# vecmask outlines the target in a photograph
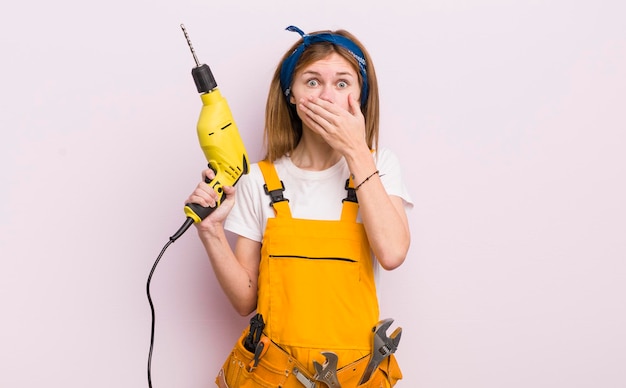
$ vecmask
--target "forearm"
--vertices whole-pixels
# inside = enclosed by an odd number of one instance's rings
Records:
[[[215,274],[222,289],[237,312],[243,316],[250,314],[256,308],[257,298],[257,276],[253,274],[254,269],[248,269],[242,265],[231,248],[222,226],[214,228],[210,231],[197,231],[212,265]]]
[[[383,185],[375,163],[369,151],[365,152],[361,151],[346,157],[356,188],[359,184],[357,195],[362,220],[373,252],[383,268],[390,270],[396,268],[404,262],[410,245],[410,234],[407,217],[403,205],[402,199],[388,195]]]

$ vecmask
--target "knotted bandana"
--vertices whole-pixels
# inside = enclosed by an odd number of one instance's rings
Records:
[[[364,106],[368,97],[368,88],[366,66],[365,58],[362,51],[353,41],[346,37],[331,33],[306,34],[296,26],[288,26],[286,30],[299,33],[302,37],[303,41],[282,64],[280,72],[280,80],[281,88],[286,98],[289,99],[291,92],[291,85],[296,65],[301,55],[308,46],[315,43],[324,42],[328,42],[346,49],[357,61],[359,65],[359,71],[363,82],[361,90],[361,106]]]

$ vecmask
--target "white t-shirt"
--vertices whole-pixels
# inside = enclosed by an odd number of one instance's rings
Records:
[[[333,166],[323,171],[310,171],[301,169],[294,165],[288,156],[284,156],[274,162],[279,179],[283,182],[285,189],[283,196],[288,199],[292,217],[304,219],[325,220],[340,220],[343,201],[346,196],[345,184],[350,174],[347,164],[343,158]],[[270,198],[264,191],[263,187],[265,183],[257,163],[250,165],[249,173],[241,177],[236,186],[235,204],[225,223],[225,229],[255,241],[261,242],[268,218],[276,217],[270,203]],[[402,178],[401,167],[397,158],[390,150],[383,148],[373,153],[382,183],[388,194],[402,198],[406,209],[412,208],[413,204]]]

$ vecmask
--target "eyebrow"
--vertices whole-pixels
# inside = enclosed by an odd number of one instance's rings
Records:
[[[336,76],[348,76],[352,77],[356,76],[351,72],[347,71],[341,71],[334,74]],[[302,75],[310,74],[318,76],[321,76],[321,73],[311,70],[307,70],[302,73]]]

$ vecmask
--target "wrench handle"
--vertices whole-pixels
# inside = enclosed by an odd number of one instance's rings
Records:
[[[359,386],[363,384],[369,380],[374,371],[377,367],[376,363],[374,362],[373,361],[373,356],[372,359],[367,366],[367,367],[362,376],[361,379],[358,384]]]

